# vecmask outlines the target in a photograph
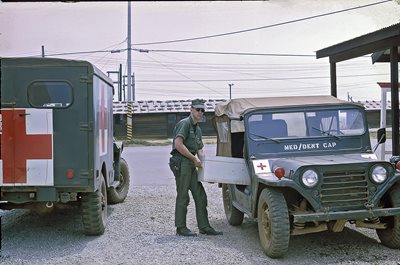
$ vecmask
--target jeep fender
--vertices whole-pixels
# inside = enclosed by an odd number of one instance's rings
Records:
[[[295,182],[294,180],[287,178],[278,179],[275,175],[271,173],[272,174],[257,174],[257,184],[258,186],[256,190],[260,190],[259,187],[263,185],[270,187],[278,188],[290,188],[297,191],[301,195],[307,200],[315,211],[321,210],[321,206],[317,200],[318,196],[313,194],[312,189],[307,188]],[[392,187],[396,185],[400,185],[400,174],[396,174],[388,179],[387,181],[382,184],[380,190],[374,194],[371,198],[366,207],[372,208],[377,207],[381,199],[388,191]],[[255,202],[258,200],[258,196],[261,191],[259,191],[257,195],[253,200]],[[255,210],[256,203],[254,203],[253,213]]]
[[[253,200],[254,201],[253,206],[253,213],[256,209],[256,205],[258,200],[259,194],[261,191],[260,186],[265,186],[279,189],[286,188],[290,188],[296,191],[308,201],[312,207],[316,210],[320,208],[320,206],[318,202],[310,190],[300,185],[291,179],[287,178],[278,179],[273,173],[268,174],[257,174],[257,184],[258,186],[256,190],[258,190],[257,195]]]

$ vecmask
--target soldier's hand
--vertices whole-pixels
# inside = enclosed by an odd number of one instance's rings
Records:
[[[195,161],[194,162],[196,167],[200,167],[198,168],[202,167],[201,162],[201,160],[197,157],[195,157]]]

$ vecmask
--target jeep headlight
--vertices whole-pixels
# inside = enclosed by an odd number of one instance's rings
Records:
[[[384,182],[387,179],[388,173],[385,167],[384,167],[380,165],[375,165],[371,170],[371,178],[376,184],[380,184]]]
[[[317,185],[319,178],[317,172],[311,169],[307,169],[302,175],[301,178],[302,182],[306,187],[311,188]]]

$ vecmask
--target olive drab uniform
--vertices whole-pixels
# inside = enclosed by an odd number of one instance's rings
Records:
[[[171,153],[172,157],[170,159],[170,167],[175,176],[177,192],[175,211],[175,225],[177,228],[186,227],[186,223],[187,207],[190,201],[188,191],[191,191],[195,203],[197,224],[199,229],[209,227],[207,208],[207,197],[202,184],[197,180],[197,170],[193,161],[180,154],[175,148],[175,137],[180,136],[184,139],[183,143],[191,153],[195,155],[198,150],[202,149],[204,145],[202,141],[202,133],[198,124],[194,124],[191,116],[183,119],[177,123],[174,129],[174,139]]]

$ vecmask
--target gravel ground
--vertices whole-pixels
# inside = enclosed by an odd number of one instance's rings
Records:
[[[177,237],[175,233],[173,214],[174,210],[175,186],[133,187],[126,201],[121,204],[109,206],[109,217],[106,231],[103,236],[89,237],[82,235],[79,210],[75,208],[61,210],[57,209],[50,213],[40,215],[26,210],[13,210],[2,213],[2,251],[1,264],[196,264],[363,264],[400,264],[399,250],[392,250],[380,245],[374,231],[347,228],[341,233],[322,233],[292,237],[288,254],[285,258],[277,260],[271,259],[263,254],[258,240],[257,223],[246,218],[240,227],[229,226],[223,212],[220,189],[216,185],[204,184],[209,198],[209,212],[211,224],[216,228],[224,231],[224,235],[217,237],[201,235],[195,238]],[[188,214],[188,226],[197,232],[193,202],[190,203]]]
[[[0,264],[121,264],[252,264],[383,264],[400,265],[399,250],[389,249],[381,245],[374,230],[359,229],[349,226],[341,233],[331,233],[327,232],[291,237],[288,254],[282,259],[272,259],[263,254],[259,241],[257,223],[246,218],[241,226],[235,227],[229,225],[224,214],[220,188],[215,184],[204,184],[208,197],[208,207],[210,222],[215,228],[224,232],[223,236],[210,236],[200,235],[194,239],[175,236],[174,217],[174,206],[176,193],[173,179],[164,162],[160,167],[149,168],[144,165],[146,162],[153,165],[160,161],[167,161],[169,147],[132,147],[125,150],[133,180],[127,199],[124,203],[108,206],[109,217],[105,233],[101,236],[84,236],[79,209],[70,206],[66,209],[55,209],[50,213],[37,213],[27,210],[0,211],[2,236]],[[195,218],[194,203],[191,199],[188,211],[187,225],[194,231],[198,232]],[[154,182],[160,183],[156,186],[149,184]],[[157,176],[154,181],[149,175]],[[215,146],[208,146],[211,151]]]

